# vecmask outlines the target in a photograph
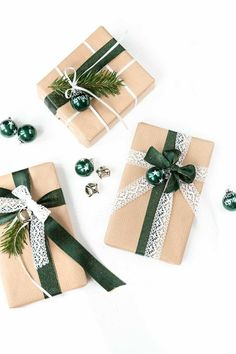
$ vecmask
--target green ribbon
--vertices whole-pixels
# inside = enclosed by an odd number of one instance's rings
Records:
[[[83,267],[85,271],[101,285],[105,290],[110,291],[119,286],[125,285],[125,283],[117,277],[103,265],[91,254],[71,235],[55,220],[50,215],[45,222],[45,235],[49,238],[69,256],[75,261]],[[47,239],[46,237],[46,246],[48,255],[49,263],[45,266],[39,269],[38,272],[41,285],[47,292],[53,296],[61,293],[60,285],[59,284],[55,267]],[[57,189],[48,193],[39,199],[37,203],[49,208],[60,206],[65,204],[63,193],[61,189]],[[13,179],[16,187],[23,184],[30,190],[30,185],[31,187],[29,170],[27,169],[13,173]],[[7,214],[0,214],[0,224],[4,224],[8,221],[13,220],[17,213],[9,213]],[[12,194],[10,190],[4,188],[0,188],[0,197],[15,198]]]
[[[180,185],[180,179],[186,183],[192,183],[196,175],[196,170],[193,165],[189,165],[181,167],[177,165],[181,152],[175,148],[177,132],[169,130],[167,135],[162,154],[153,147],[150,147],[144,159],[150,164],[155,166],[159,169],[167,171],[170,175],[169,179],[164,181],[159,185],[153,187],[151,193],[139,239],[138,244],[136,249],[136,253],[144,256],[152,225],[154,217],[162,195],[164,192],[167,193],[173,192],[179,189]]]
[[[170,176],[165,189],[165,193],[169,193],[177,191],[180,187],[180,180],[188,184],[192,183],[194,181],[196,174],[196,170],[194,165],[190,164],[181,167],[177,165],[181,153],[178,149],[164,150],[162,154],[156,149],[152,145],[147,152],[144,158],[145,161],[153,165],[158,169],[166,171]],[[165,183],[167,182],[162,182]]]
[[[92,70],[95,72],[98,72],[112,60],[125,50],[125,48],[119,44],[108,54],[102,59],[103,56],[105,54],[115,45],[117,41],[113,38],[108,42],[96,52],[81,65],[76,71],[76,76],[78,77],[80,75],[92,66],[93,66]],[[53,114],[57,114],[56,113],[58,109],[69,101],[65,96],[61,95],[54,91],[48,94],[44,100],[44,102]],[[101,59],[99,62],[96,62],[100,59]],[[94,65],[96,63],[98,64]]]

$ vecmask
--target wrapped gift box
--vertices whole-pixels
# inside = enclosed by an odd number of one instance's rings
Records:
[[[40,300],[45,298],[43,294],[39,289],[38,290],[30,280],[20,265],[18,258],[13,256],[9,258],[9,256],[0,252],[0,271],[8,301],[10,307],[16,307]],[[83,268],[65,253],[53,242],[49,239],[49,246],[53,261],[56,271],[61,292],[63,292],[84,286],[87,282],[86,276]],[[29,172],[31,179],[31,192],[33,200],[38,200],[49,192],[60,188],[55,168],[53,163],[46,163],[29,168]],[[60,206],[51,208],[51,216],[61,224],[67,231],[73,235],[73,232],[66,204]],[[32,251],[29,240],[28,240],[22,255],[22,259],[28,271],[35,281],[40,284],[39,275],[33,264]],[[0,187],[12,190],[16,187],[11,173],[0,177]],[[1,224],[0,229],[1,234],[5,226]]]
[[[177,133],[144,123],[139,123],[132,144],[130,153],[122,177],[116,202],[113,210],[105,237],[105,241],[108,245],[151,257],[156,258],[175,264],[180,264],[182,260],[194,217],[199,201],[207,170],[211,157],[214,144],[210,141],[203,140],[198,138],[192,138],[184,134]],[[165,188],[163,184],[154,187],[148,181],[146,177],[146,173],[152,166],[143,159],[151,145],[161,153],[164,146],[178,149],[181,153],[179,162],[179,166],[184,166],[190,164],[194,165],[196,169],[196,177],[192,183],[180,183],[180,189],[172,193],[165,193]]]
[[[54,114],[70,129],[82,144],[89,146],[97,141],[106,131],[104,126],[94,113],[94,109],[110,128],[117,122],[117,117],[99,102],[95,98],[91,102],[92,108],[80,113],[75,111],[67,100],[62,97],[58,97],[49,87],[55,79],[59,77],[58,73],[63,73],[66,68],[71,67],[77,70],[89,59],[100,49],[110,43],[116,43],[116,41],[108,31],[104,27],[100,27],[92,34],[56,67],[38,83],[37,88],[40,97]],[[154,86],[154,78],[119,44],[114,51],[118,55],[113,58],[109,56],[107,58],[108,64],[104,68],[120,73],[119,76],[124,80],[125,86],[121,88],[120,94],[115,96],[103,97],[102,99],[114,109],[122,116],[132,109],[138,101],[144,97]],[[100,66],[97,70],[103,69]]]

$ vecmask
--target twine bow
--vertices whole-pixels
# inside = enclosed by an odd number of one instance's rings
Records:
[[[127,126],[118,112],[115,110],[108,104],[99,97],[89,90],[83,87],[77,85],[77,74],[75,68],[71,67],[67,67],[64,71],[64,78],[67,80],[71,87],[65,91],[65,97],[66,99],[70,99],[74,96],[73,95],[78,93],[79,92],[83,92],[96,99],[97,100],[115,115],[124,126],[127,130]],[[71,71],[73,76],[71,80],[70,76],[69,72],[70,72]]]
[[[42,205],[38,204],[33,200],[27,187],[23,185],[20,185],[14,189],[12,193],[16,198],[0,197],[0,213],[12,213],[24,210],[25,208],[31,212],[31,217],[29,221],[22,225],[23,228],[30,223],[30,239],[32,250],[35,267],[37,269],[41,268],[50,262],[49,261],[46,250],[45,237],[44,228],[44,224],[50,213],[48,209]]]
[[[162,153],[155,149],[152,145],[147,152],[144,158],[145,161],[161,170],[163,170],[165,174],[168,178],[168,181],[165,190],[166,193],[176,192],[180,187],[180,181],[189,184],[193,182],[196,176],[196,170],[194,165],[190,164],[183,166],[178,166],[178,162],[182,152],[177,149],[167,150]]]

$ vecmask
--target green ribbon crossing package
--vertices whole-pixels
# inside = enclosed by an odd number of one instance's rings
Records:
[[[183,133],[165,129],[144,123],[139,123],[134,137],[122,177],[119,189],[105,237],[106,244],[142,255],[175,264],[181,263],[194,218],[200,202],[200,196],[205,180],[214,145],[211,141],[195,138]]]
[[[105,28],[101,26],[94,32],[69,55],[46,75],[37,85],[39,95],[51,112],[68,127],[83,145],[89,146],[94,143],[111,128],[118,121],[117,116],[100,102],[95,99],[92,100],[89,108],[82,112],[78,112],[73,108],[68,99],[54,91],[49,87],[58,77],[62,76],[66,69],[71,67],[75,69],[78,76],[90,68],[95,72],[105,69],[111,71],[115,71],[124,82],[124,86],[121,87],[120,94],[106,98],[101,97],[106,103],[122,117],[135,106],[137,102],[145,96],[154,86],[154,79],[127,51],[122,44],[114,38]]]
[[[87,279],[86,273],[99,283],[106,291],[110,291],[117,287],[126,284],[116,276],[97,260],[92,254],[88,252],[74,236],[64,198],[53,163],[46,163],[22,170],[0,177],[0,243],[6,229],[13,226],[15,221],[19,219],[19,213],[26,209],[32,214],[27,226],[22,221],[22,227],[27,227],[27,237],[22,252],[18,252],[15,256],[0,251],[0,271],[8,301],[10,307],[17,307],[73,289],[86,285]],[[15,235],[17,239],[19,233]]]

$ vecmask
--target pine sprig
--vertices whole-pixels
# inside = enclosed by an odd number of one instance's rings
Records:
[[[86,89],[90,91],[94,94],[99,97],[103,96],[107,97],[110,95],[114,96],[120,93],[120,89],[124,84],[122,79],[118,77],[117,72],[111,72],[107,70],[103,70],[96,72],[92,70],[84,74],[81,74],[77,79],[77,85]],[[66,90],[71,88],[70,83],[64,77],[60,77],[55,80],[49,87],[51,88],[59,94],[64,96]],[[72,79],[73,74],[68,77]]]
[[[22,227],[22,223],[20,221],[16,220],[11,226],[12,221],[7,224],[6,225],[5,230],[1,236],[0,237],[0,251],[9,255],[9,257],[14,255],[15,256],[21,255],[23,252],[24,247],[27,243],[27,234],[26,229],[25,227],[21,228]]]

